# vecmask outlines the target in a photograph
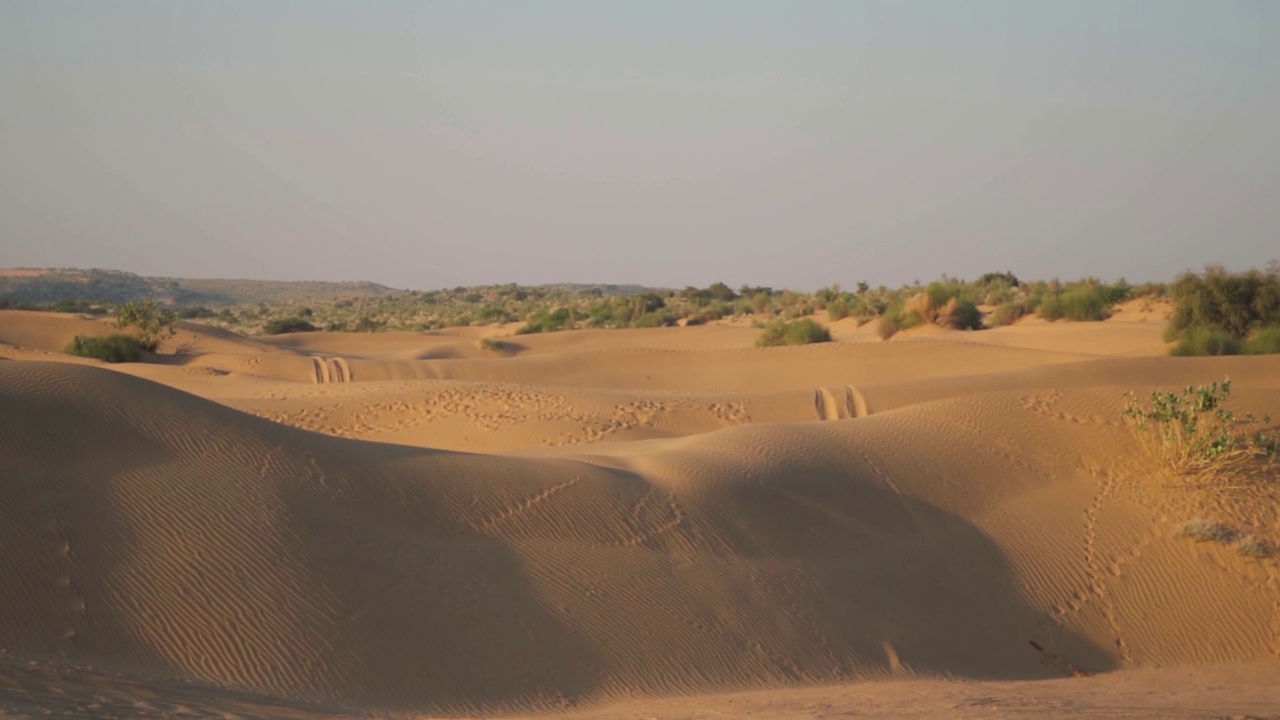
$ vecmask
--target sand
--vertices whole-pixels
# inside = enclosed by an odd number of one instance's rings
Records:
[[[1176,484],[1151,463],[1120,418],[1121,393],[1233,378],[1236,406],[1280,415],[1280,363],[1268,357],[1167,358],[1157,312],[1132,308],[1101,324],[1027,323],[985,332],[906,332],[885,343],[842,320],[834,344],[756,350],[756,329],[723,325],[510,336],[510,328],[469,328],[418,334],[309,334],[249,339],[187,323],[152,362],[112,366],[60,354],[73,335],[112,332],[104,322],[59,314],[0,311],[0,666],[0,716],[139,717],[332,717],[359,716],[796,717],[1182,717],[1280,716],[1280,571],[1275,560],[1240,557],[1228,546],[1176,538],[1179,523],[1201,514],[1280,541],[1277,483],[1224,493]],[[505,351],[483,349],[484,337],[501,337]]]

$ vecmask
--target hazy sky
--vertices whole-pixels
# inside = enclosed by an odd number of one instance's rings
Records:
[[[1024,277],[1163,279],[1213,261],[1244,269],[1280,257],[1280,2],[1179,1],[757,2],[747,0],[428,2],[2,0],[0,4],[0,266],[93,266],[172,276],[373,280],[404,288],[480,282],[631,282],[672,287],[723,281],[808,289],[832,282],[889,284],[1010,269]]]

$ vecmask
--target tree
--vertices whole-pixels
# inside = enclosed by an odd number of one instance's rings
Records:
[[[171,337],[176,333],[174,325],[177,319],[177,312],[162,305],[152,297],[141,301],[128,301],[117,307],[116,327],[122,329],[132,329],[134,336],[139,340],[139,346],[148,351],[154,351],[161,340]]]

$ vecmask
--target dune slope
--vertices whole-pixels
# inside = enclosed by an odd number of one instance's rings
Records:
[[[0,632],[6,652],[14,656],[355,708],[438,713],[552,710],[635,695],[664,695],[902,675],[1008,678],[1052,677],[1064,672],[1029,645],[1032,640],[1082,670],[1094,672],[1134,665],[1255,660],[1279,652],[1280,624],[1273,568],[1172,540],[1167,506],[1124,484],[1130,439],[1107,422],[1118,401],[1113,392],[1077,391],[1054,396],[1054,414],[1016,392],[936,401],[849,421],[736,427],[686,438],[582,447],[581,455],[552,458],[480,455],[344,440],[281,426],[146,380],[89,367],[54,363],[0,362]],[[1202,636],[1172,631],[1189,622],[1213,629]],[[1256,399],[1275,406],[1277,397],[1260,390]],[[1223,596],[1231,598],[1233,613],[1219,613]]]

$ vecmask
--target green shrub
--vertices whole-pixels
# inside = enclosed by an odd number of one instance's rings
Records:
[[[787,322],[775,322],[766,326],[762,334],[756,343],[757,347],[765,347],[785,345],[800,345],[827,342],[831,342],[831,336],[827,329],[812,319],[806,318]]]
[[[302,332],[313,332],[318,329],[312,323],[301,317],[291,317],[279,319],[271,320],[264,327],[264,334],[273,335]]]
[[[647,312],[639,317],[632,323],[633,327],[639,328],[656,327],[665,327],[673,325],[675,321],[670,312],[665,310]]]
[[[528,334],[554,332],[564,330],[571,326],[573,315],[571,310],[562,307],[550,313],[539,311],[530,316],[527,320],[525,326],[517,330],[517,334]]]
[[[113,334],[108,336],[86,337],[77,335],[64,351],[68,354],[99,359],[109,363],[137,362],[141,356],[142,345],[138,338],[125,334]]]
[[[1036,312],[1044,319],[1054,321],[1062,319],[1074,321],[1099,321],[1107,319],[1109,304],[1108,299],[1112,294],[1104,285],[1095,288],[1081,287],[1067,291],[1057,296],[1044,297]]]
[[[1231,393],[1230,379],[1198,387],[1187,386],[1181,393],[1152,391],[1148,403],[1140,403],[1132,393],[1126,393],[1123,416],[1150,454],[1174,474],[1186,478],[1221,485],[1252,478],[1268,477],[1280,447],[1280,430],[1270,427],[1271,417],[1265,414],[1259,421],[1250,412],[1238,416],[1224,405]]]
[[[1280,327],[1268,327],[1261,330],[1253,337],[1245,341],[1241,349],[1243,354],[1257,355],[1268,354],[1280,354]]]
[[[940,309],[935,323],[943,327],[962,330],[974,330],[982,328],[982,316],[976,305],[969,301],[959,298],[953,297]]]
[[[1256,270],[1240,273],[1230,273],[1220,266],[1208,266],[1202,276],[1189,272],[1182,274],[1168,291],[1175,302],[1169,325],[1178,334],[1197,328],[1206,328],[1227,333],[1237,340],[1243,340],[1252,333],[1262,328],[1280,325],[1280,268],[1272,265],[1265,274]]]
[[[161,340],[171,337],[177,332],[174,326],[178,314],[173,310],[163,306],[152,297],[141,301],[131,301],[123,303],[117,307],[116,327],[122,329],[132,328],[141,348],[153,352]]]
[[[1171,349],[1170,354],[1176,356],[1235,355],[1241,352],[1241,343],[1225,331],[1208,328],[1193,328],[1182,333],[1181,339],[1175,347]]]

